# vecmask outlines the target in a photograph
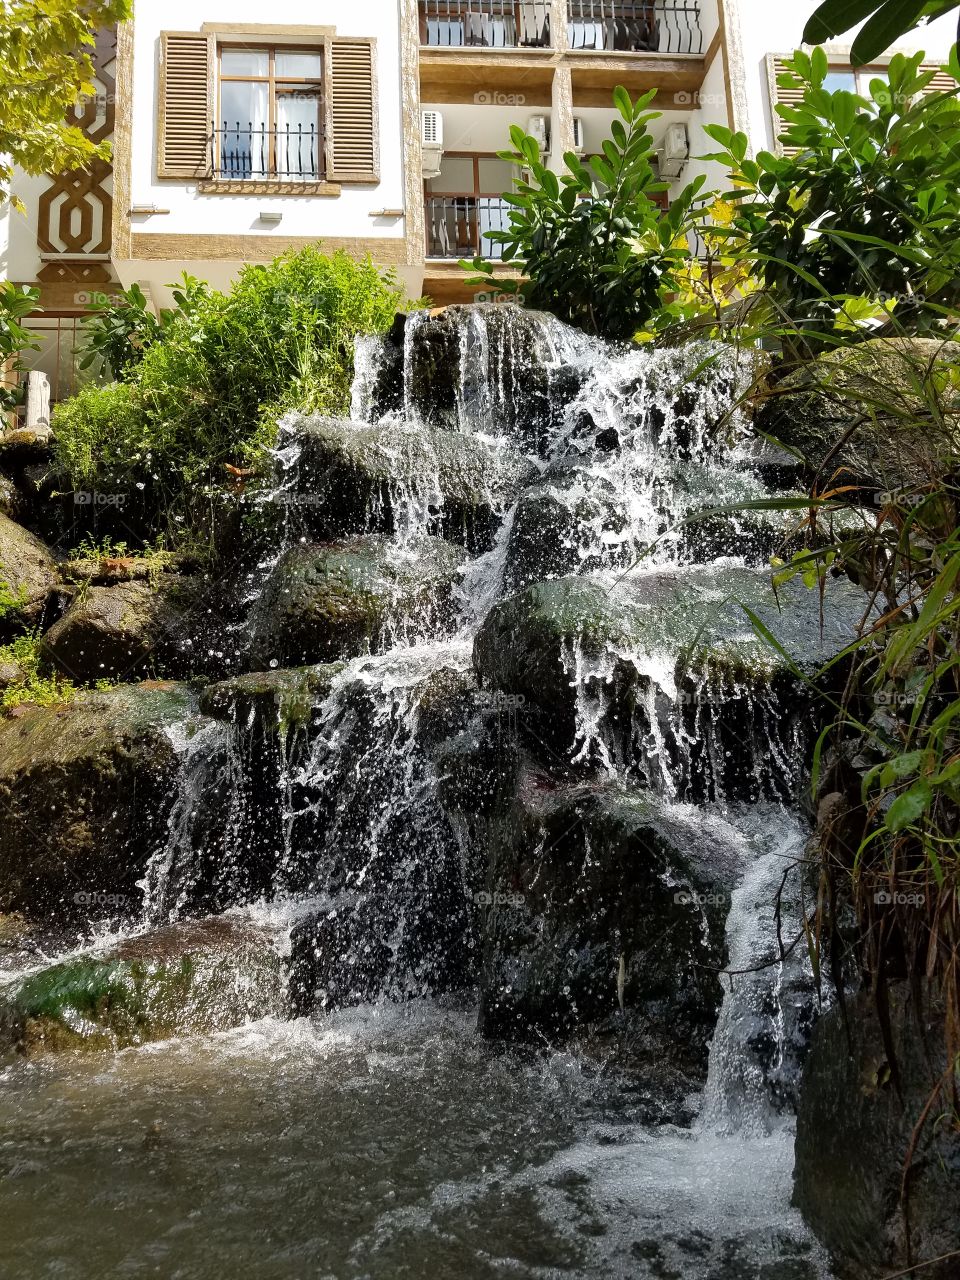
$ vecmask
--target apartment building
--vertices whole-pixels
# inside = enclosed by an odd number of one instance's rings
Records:
[[[459,259],[499,252],[489,233],[506,225],[508,211],[500,195],[514,180],[510,165],[497,158],[514,123],[537,135],[549,164],[561,169],[564,152],[597,153],[614,119],[612,92],[621,83],[635,96],[654,87],[662,117],[654,126],[662,177],[675,189],[700,172],[722,181],[699,156],[712,149],[703,126],[719,121],[746,132],[754,149],[777,146],[777,62],[797,45],[814,0],[780,7],[763,0],[361,0],[350,6],[339,0],[280,0],[268,14],[250,0],[140,0],[133,20],[99,37],[96,50],[97,95],[77,108],[75,122],[97,140],[113,138],[113,161],[82,173],[16,181],[27,216],[7,209],[0,214],[0,249],[5,277],[40,287],[43,312],[33,323],[44,344],[35,361],[49,374],[55,399],[74,387],[76,328],[91,297],[137,281],[158,308],[169,300],[169,285],[185,270],[224,288],[245,262],[268,261],[284,249],[314,243],[370,257],[398,273],[413,296],[425,292],[439,304],[470,298]],[[949,17],[913,37],[913,45],[942,61],[956,35]],[[833,84],[856,84],[846,45],[830,46]]]

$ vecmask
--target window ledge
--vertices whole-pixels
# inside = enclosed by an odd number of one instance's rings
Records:
[[[304,197],[339,197],[341,193],[341,184],[322,181],[293,181],[277,179],[252,180],[247,179],[207,179],[199,182],[197,186],[198,193],[204,195],[295,196]]]

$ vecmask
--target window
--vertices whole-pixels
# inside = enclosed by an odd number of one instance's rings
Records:
[[[307,183],[319,195],[335,195],[337,183],[378,184],[380,180],[375,38],[332,36],[327,28],[306,28],[295,37],[276,27],[265,26],[243,30],[162,31],[158,88],[157,177],[164,180],[199,181],[201,193],[248,188],[300,195]]]
[[[870,99],[870,83],[877,78],[885,80],[888,78],[885,69],[877,67],[855,70],[846,67],[836,66],[829,69],[823,87],[830,93],[845,90]]]
[[[509,223],[509,205],[502,199],[502,192],[512,190],[515,172],[511,164],[494,156],[471,153],[448,153],[444,156],[440,176],[425,182],[425,201],[427,217],[427,256],[433,258],[458,258],[478,254],[495,260],[502,255],[502,245],[489,237],[491,231],[507,230]]]
[[[276,178],[294,181],[315,181],[323,176],[323,56],[320,50],[272,48],[253,49],[222,44],[218,52],[218,110],[216,120],[214,154],[215,176],[229,179]]]

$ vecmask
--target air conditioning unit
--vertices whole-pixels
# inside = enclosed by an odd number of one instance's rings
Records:
[[[686,124],[678,123],[667,126],[661,146],[657,151],[660,176],[664,178],[676,178],[680,176],[689,158],[689,137]]]
[[[548,118],[543,115],[538,115],[529,117],[527,125],[527,133],[535,138],[540,148],[541,152],[546,152],[548,148]]]
[[[585,142],[584,123],[582,118],[574,116],[573,123],[574,140],[573,147],[574,152],[578,155],[583,155],[585,148]]]
[[[440,176],[443,151],[443,119],[441,111],[431,110],[422,110],[421,115],[422,168],[422,175],[425,180]]]

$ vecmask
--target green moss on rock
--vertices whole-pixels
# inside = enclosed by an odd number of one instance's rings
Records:
[[[64,961],[10,984],[0,996],[0,1043],[29,1054],[77,1049],[116,1049],[178,1035],[213,1032],[266,1016],[282,1016],[288,1011],[285,968],[271,934],[239,919],[219,917],[174,925],[129,938],[103,954],[88,954]]]

